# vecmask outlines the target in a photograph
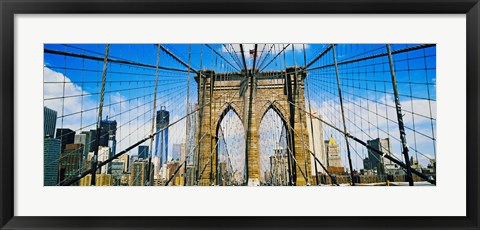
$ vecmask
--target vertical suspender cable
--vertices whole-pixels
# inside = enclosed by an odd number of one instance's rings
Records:
[[[304,70],[305,78],[307,93],[308,105],[309,109],[309,113],[312,114],[311,107],[310,94],[309,85],[308,76],[306,68],[307,63],[306,62],[306,53],[305,44],[303,44],[304,62],[305,68]],[[313,126],[313,122],[312,117],[313,116],[309,115],[310,125],[310,129],[312,137],[311,139],[312,141],[312,145],[313,149],[314,157],[316,157],[315,138]],[[316,184],[319,185],[318,171],[317,166],[317,161],[314,161],[315,176],[316,180]]]
[[[341,89],[340,85],[340,81],[338,68],[337,57],[334,44],[332,44],[332,48],[334,61],[336,76],[338,89],[340,104],[341,108],[344,130],[345,136],[344,134],[346,144],[348,159],[350,170],[350,174],[352,182],[352,186],[355,186],[355,183],[353,175],[353,169],[352,165],[350,149],[348,141],[348,134],[346,126],[346,122],[345,119],[343,102]]]
[[[159,44],[158,43],[157,56],[155,74],[155,78],[154,97],[152,113],[151,132],[152,137],[150,141],[149,161],[147,169],[147,177],[148,179],[146,184],[151,186],[151,182],[153,178],[150,178],[150,173],[151,175],[150,168],[151,162],[153,149],[154,133],[155,120],[156,108],[157,93],[158,81],[158,69],[160,61],[160,49],[161,45]]]
[[[187,86],[186,111],[187,115],[189,112],[188,110],[189,108],[190,83],[190,79],[191,63],[191,44],[189,45],[188,56],[188,73]],[[189,143],[188,141],[189,133],[189,125],[190,120],[189,117],[191,116],[187,116],[186,119],[186,129],[185,148],[185,152],[187,148],[186,148]],[[184,186],[186,185],[187,175],[187,165],[185,162],[184,175]]]
[[[102,77],[102,84],[101,89],[99,106],[98,113],[97,124],[95,146],[94,157],[93,155],[92,162],[91,183],[92,186],[95,186],[96,182],[96,170],[98,162],[97,163],[98,157],[99,142],[100,136],[100,132],[102,116],[103,105],[106,80],[107,67],[108,59],[109,48],[109,44],[106,44],[105,51],[104,59],[104,63]]]
[[[397,115],[399,129],[401,141],[402,143],[402,151],[405,159],[405,163],[407,171],[407,179],[409,183],[409,186],[414,186],[414,184],[410,165],[409,152],[408,146],[407,144],[406,135],[404,127],[403,118],[401,107],[401,104],[399,98],[396,82],[396,78],[391,51],[390,45],[388,43],[386,46],[388,54],[390,68],[392,83],[395,99],[395,103]]]

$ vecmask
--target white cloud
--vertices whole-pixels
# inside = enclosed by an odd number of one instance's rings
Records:
[[[385,126],[389,120],[397,121],[397,114],[394,100],[392,96],[388,96],[375,99],[368,100],[361,98],[351,101],[346,101],[344,98],[344,105],[345,117],[353,121],[354,118],[368,120],[376,126],[381,127]],[[436,101],[432,101],[421,99],[414,99],[412,100],[408,100],[400,101],[403,116],[403,120],[406,125],[412,126],[413,122],[417,125],[430,121],[429,116],[436,118]],[[338,100],[330,100],[324,101],[319,105],[317,101],[313,100],[311,101],[312,107],[312,111],[318,111],[324,118],[328,122],[334,123],[339,121],[341,117],[340,114],[341,108]],[[331,113],[340,115],[333,117],[329,116]],[[412,111],[414,115],[412,118]]]
[[[368,101],[360,98],[350,101],[344,99],[344,107],[348,133],[364,141],[370,140],[378,137],[383,138],[391,137],[390,141],[394,152],[399,159],[402,159],[398,124],[397,123],[397,114],[393,97],[389,96]],[[406,134],[407,142],[410,147],[410,156],[416,156],[414,149],[420,152],[418,155],[420,162],[425,166],[429,163],[426,157],[422,156],[422,154],[426,155],[431,158],[434,158],[434,143],[432,139],[423,135],[432,136],[432,132],[430,116],[430,109],[433,118],[436,118],[436,101],[431,101],[418,99],[406,100],[400,102],[402,107],[404,123],[406,127]],[[340,105],[338,99],[333,99],[319,103],[314,100],[311,101],[312,107],[312,111],[319,111],[325,121],[343,130],[343,124]],[[337,131],[324,125],[324,136],[328,137],[332,134],[343,147],[341,147],[342,155],[342,159],[346,159],[346,148],[343,138],[339,139],[342,135]],[[358,158],[357,154],[353,152],[355,150],[361,155],[366,152],[364,147],[360,145],[355,146],[352,144],[352,158]],[[358,159],[358,168],[362,168],[361,159]],[[436,126],[434,122],[433,131],[436,137]],[[411,111],[424,116],[412,115]],[[411,131],[415,123],[415,129],[418,133]],[[382,118],[381,116],[389,118]]]
[[[79,112],[88,109],[98,107],[98,105],[92,97],[94,96],[89,96],[89,92],[84,91],[80,86],[74,83],[67,77],[60,73],[46,67],[44,67],[44,100],[44,105],[56,111],[57,111],[57,117],[62,117],[60,116]],[[82,118],[82,126],[95,122],[96,118],[96,110],[91,111],[76,115],[68,116],[63,119],[63,126],[76,130],[80,128],[80,124],[79,119]],[[86,96],[81,96],[62,99],[63,96],[71,96],[82,95],[82,94]],[[57,122],[57,128],[61,127],[62,119],[60,118]],[[57,99],[47,100],[50,98],[59,98]]]
[[[82,131],[87,131],[96,129],[96,125],[98,114],[98,110],[93,108],[99,107],[98,95],[91,95],[78,84],[74,83],[69,77],[44,66],[44,99],[53,98],[61,98],[53,100],[44,100],[44,105],[56,111],[58,119],[56,127],[61,129],[62,125],[61,115],[64,114],[63,123],[63,128],[69,128],[79,133]],[[143,115],[144,111],[148,111],[151,104],[145,104],[142,98],[129,101],[127,97],[118,92],[114,92],[105,95],[103,114],[103,118],[109,115],[109,120],[117,120],[117,145],[116,152],[123,150],[134,143],[150,134],[151,128],[151,111]],[[69,96],[82,95],[83,92],[84,96],[61,99],[62,96]],[[140,105],[144,104],[145,108],[141,107],[137,109],[132,109]],[[135,149],[128,154],[136,154],[137,150]],[[141,145],[149,145],[150,141],[146,141]],[[79,113],[74,115],[69,114]],[[126,112],[131,109],[132,111]]]

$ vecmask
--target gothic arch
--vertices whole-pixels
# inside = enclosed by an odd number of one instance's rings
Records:
[[[245,129],[240,116],[236,109],[230,104],[224,107],[216,122],[215,137],[215,167],[214,171],[215,177],[215,184],[220,185],[225,185],[223,179],[225,179],[222,171],[222,167],[220,166],[222,159],[226,157],[225,155],[221,156],[220,147],[221,143],[220,136],[223,136],[224,138],[228,138],[228,133],[224,133],[220,134],[221,125],[229,113],[233,113],[236,118],[241,129],[240,135],[234,135],[234,139],[240,140],[240,149],[245,146]],[[234,169],[231,173],[237,172],[240,176],[242,171],[245,176],[246,156],[245,151],[233,152],[227,150],[229,155],[227,155],[225,168],[229,168],[230,165]],[[243,184],[246,179],[244,175],[242,181],[228,181],[227,185],[228,184],[233,182],[237,184]],[[234,143],[229,143],[225,140],[225,147],[227,148],[228,144],[232,144]],[[238,145],[234,149],[238,150]],[[235,161],[235,159],[240,159],[240,161]],[[232,178],[236,176],[232,174]],[[233,163],[231,162],[233,157]]]
[[[259,144],[258,159],[260,171],[260,177],[261,183],[265,183],[268,185],[287,185],[292,179],[293,174],[289,173],[291,169],[289,154],[292,148],[290,138],[289,140],[290,134],[288,131],[288,126],[287,119],[277,104],[269,103],[264,106],[263,114],[259,115],[258,130],[258,135],[257,139]],[[288,157],[288,164],[272,166],[272,159],[279,159],[280,156],[284,160],[285,154],[286,153]],[[278,183],[278,178],[283,178],[282,183]],[[278,169],[284,173],[278,174]],[[272,175],[274,175],[276,179],[272,179]],[[277,153],[282,155],[276,155]],[[278,163],[277,161],[273,160],[273,161]]]
[[[220,111],[222,111],[219,115],[217,120],[216,121],[216,126],[215,133],[217,138],[218,136],[218,134],[220,126],[221,123],[227,114],[231,111],[233,111],[236,115],[240,121],[242,121],[242,117],[237,111],[231,103],[227,103],[225,107]],[[243,130],[245,129],[242,122],[242,126]]]
[[[216,131],[218,131],[218,127],[220,123],[223,119],[226,114],[231,110],[235,113],[240,120],[241,121],[243,121],[243,114],[239,113],[239,111],[241,111],[238,105],[232,102],[226,102],[222,107],[218,109],[218,114],[214,117],[218,119],[215,121],[216,125]]]
[[[288,128],[287,124],[288,120],[287,120],[285,115],[283,114],[286,114],[286,111],[279,108],[279,106],[274,102],[268,102],[264,108],[258,121],[258,124],[260,124],[269,110],[271,109],[276,112],[276,113],[281,119],[285,127]]]

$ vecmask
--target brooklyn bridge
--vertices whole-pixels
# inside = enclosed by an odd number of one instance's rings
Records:
[[[44,44],[44,186],[412,186],[436,185],[436,46],[432,44]]]

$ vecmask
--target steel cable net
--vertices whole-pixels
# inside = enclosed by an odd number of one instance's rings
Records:
[[[116,44],[108,45],[72,45],[45,45],[44,86],[44,108],[56,112],[56,133],[48,134],[47,142],[56,142],[53,137],[62,143],[57,161],[45,162],[45,167],[58,164],[57,182],[49,181],[44,185],[62,185],[87,170],[91,169],[92,159],[97,159],[97,164],[105,161],[154,133],[158,133],[152,143],[145,141],[135,148],[99,168],[96,173],[97,185],[143,185],[163,182],[166,178],[160,178],[158,170],[161,164],[180,160],[176,145],[183,145],[187,150],[193,147],[186,144],[187,112],[194,113],[197,101],[195,84],[188,86],[189,76],[193,78],[193,66],[189,71],[188,63],[181,63],[168,47],[153,45],[126,45]],[[89,185],[93,178],[89,175],[73,183],[77,185]],[[99,102],[103,93],[103,102],[101,119],[99,119]],[[154,181],[149,181],[147,173],[155,174]],[[195,128],[189,120],[189,129]],[[189,139],[195,131],[191,129]],[[102,81],[103,73],[107,78]],[[150,171],[148,161],[152,166]],[[94,151],[98,145],[98,152]]]
[[[411,167],[425,174],[435,177],[436,156],[436,45],[424,44],[390,45],[393,65],[393,71],[396,77],[396,87],[392,81],[392,71],[389,60],[386,44],[340,44],[334,46],[330,45],[322,47],[317,59],[307,68],[311,92],[311,108],[315,111],[327,122],[343,130],[342,107],[339,99],[342,94],[346,131],[351,135],[363,140],[370,146],[405,163],[403,146],[399,128],[399,122],[394,87],[398,90],[398,106],[400,110],[406,138]],[[393,162],[380,156],[357,142],[349,140],[349,145],[353,168],[354,172],[370,182],[381,182],[388,175],[391,181],[403,181],[406,170]],[[337,143],[341,153],[341,162],[331,162],[326,159],[327,163],[349,168],[346,142],[343,133],[324,125],[324,135]],[[349,176],[344,173],[337,177],[345,182],[350,180]],[[335,146],[325,142],[326,148]],[[422,180],[414,175],[414,180]],[[338,69],[338,75],[336,71],[335,61]],[[370,176],[376,175],[377,179]],[[336,62],[334,58],[336,53]]]
[[[282,120],[275,110],[269,109],[263,118],[260,127],[260,163],[261,181],[262,185],[281,186],[289,185],[290,179],[288,175],[288,168],[286,162],[287,151],[291,151],[287,145],[286,128]]]
[[[218,146],[219,162],[217,175],[218,185],[224,186],[233,185],[239,186],[245,184],[245,149],[245,133],[243,127],[243,125],[237,115],[233,110],[230,110],[221,121],[218,132],[220,139]]]
[[[198,185],[237,186],[249,184],[248,146],[258,142],[259,185],[276,186],[295,185],[298,178],[304,178],[307,185],[330,185],[379,184],[387,182],[408,181],[406,168],[414,170],[413,181],[434,181],[436,165],[436,46],[431,44],[192,44],[45,44],[44,52],[44,185],[121,186],[169,186]],[[261,81],[285,87],[285,91],[271,91],[268,98],[247,100],[263,88]],[[260,103],[263,113],[258,121],[258,137],[252,133],[252,108],[249,103]],[[290,108],[301,127],[279,113],[282,103]],[[287,77],[296,75],[301,82],[288,88]],[[239,84],[239,90],[229,91],[230,83]],[[287,94],[295,99],[280,99]]]

